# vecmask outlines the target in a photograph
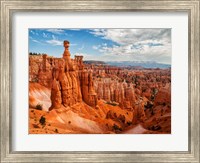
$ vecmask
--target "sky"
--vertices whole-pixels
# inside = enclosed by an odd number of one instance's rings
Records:
[[[50,56],[58,57],[62,57],[64,51],[63,42],[64,40],[68,40],[70,43],[70,49],[69,47],[72,59],[76,55],[83,55],[85,60],[113,61],[146,61],[162,63],[167,64],[171,64],[171,29],[131,29],[127,28],[123,29],[54,29],[40,29],[29,29],[29,52],[44,53]]]

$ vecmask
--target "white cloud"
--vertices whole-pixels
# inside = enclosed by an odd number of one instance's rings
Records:
[[[49,37],[47,36],[49,35],[43,32],[43,37],[45,38]]]
[[[47,40],[46,42],[54,46],[58,46],[63,45],[63,41],[53,39],[51,40]]]
[[[63,45],[63,41],[59,40],[58,39],[55,35],[50,36],[53,38],[50,40],[45,41],[49,44],[53,45],[54,46],[59,46]]]
[[[93,29],[95,30],[90,30],[92,34],[96,35],[94,36],[99,36],[103,38],[104,39],[111,40],[116,43],[120,44],[120,45],[133,43],[146,40],[158,40],[166,42],[170,42],[171,38],[171,30],[169,29]]]
[[[83,43],[82,45],[79,49],[79,50],[83,50],[85,46],[84,45]]]
[[[52,37],[55,41],[57,38],[53,35],[52,36]]]
[[[32,40],[32,41],[38,43],[42,43],[40,41],[33,39]]]
[[[68,30],[79,31],[82,29],[78,28],[71,28]]]
[[[36,33],[32,30],[29,31],[34,35]]]
[[[95,50],[97,50],[102,46],[100,45],[94,45],[91,47]]]
[[[63,34],[66,32],[62,29],[48,29],[47,31],[52,33],[55,34],[60,34],[58,35]]]
[[[53,45],[54,46],[59,46],[63,45],[63,40],[59,40],[55,35],[50,36],[53,38],[50,40],[45,41],[49,44]],[[78,44],[71,44],[70,42],[70,46],[75,46]]]
[[[44,44],[42,42],[33,38],[34,37],[29,36],[29,39],[33,42],[41,44]]]
[[[93,46],[93,49],[98,50],[105,56],[103,58],[114,60],[112,59],[121,60],[138,60],[162,62],[170,63],[171,61],[171,30],[169,29],[93,29],[95,30],[90,30],[90,33],[94,34],[96,36],[106,40],[110,40],[114,42],[116,44],[112,46],[109,46],[105,43],[98,45]]]
[[[98,46],[94,46],[96,45],[92,46],[93,49],[97,50],[98,48]]]
[[[36,32],[36,30],[30,30],[30,33],[32,33],[32,35],[36,35],[39,36],[39,33]]]

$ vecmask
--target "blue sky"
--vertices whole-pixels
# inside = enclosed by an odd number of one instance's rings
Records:
[[[76,55],[83,55],[85,60],[117,61],[153,61],[161,63],[171,64],[171,29],[57,29],[29,29],[29,52],[45,53],[51,56],[62,57],[63,51],[64,51],[63,44],[64,39],[70,41],[70,50],[72,58]]]

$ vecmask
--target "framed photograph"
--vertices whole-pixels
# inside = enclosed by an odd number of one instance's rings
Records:
[[[199,103],[200,99],[199,92],[200,57],[199,52],[199,0],[189,1],[137,1],[133,0],[111,1],[102,1],[98,0],[90,1],[46,1],[20,0],[14,1],[1,0],[1,56],[0,63],[1,80],[0,84],[1,128],[1,162],[199,162]]]

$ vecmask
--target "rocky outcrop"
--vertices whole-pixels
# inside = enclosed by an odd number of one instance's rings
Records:
[[[135,124],[144,122],[146,119],[146,115],[144,109],[144,107],[141,103],[136,105],[135,106],[133,110],[133,116],[132,123]]]
[[[29,81],[32,82],[38,82],[38,74],[40,67],[41,64],[43,59],[42,56],[42,55],[35,56],[33,55],[31,56],[30,54],[29,59]]]
[[[50,98],[51,94],[51,90],[37,83],[29,83],[29,106],[30,108],[34,108],[39,109],[44,111],[48,111],[50,106],[51,106],[51,100]]]
[[[158,90],[158,92],[155,97],[154,104],[156,106],[161,105],[165,105],[163,106],[167,105],[171,106],[171,91],[169,85],[168,87],[164,87],[164,88]]]
[[[33,75],[33,69],[29,72],[31,77],[29,78],[30,82],[37,82],[42,85],[46,87],[51,89],[51,98],[52,104],[50,110],[62,107],[72,106],[79,102],[83,101],[94,108],[97,104],[97,97],[96,93],[94,89],[94,85],[92,75],[92,70],[88,70],[84,69],[83,56],[75,56],[75,59],[71,59],[70,56],[69,47],[70,43],[68,41],[64,41],[64,47],[65,49],[63,54],[63,58],[57,58],[49,57],[46,55],[42,55],[42,61],[40,56],[40,59],[34,67],[37,67]],[[32,67],[34,63],[30,57],[30,67]]]
[[[119,104],[122,108],[131,109],[135,104],[136,99],[134,89],[132,84],[128,84],[125,82],[118,82],[117,80],[113,80],[109,78],[100,78],[99,80],[95,80],[95,90],[97,93],[99,99],[103,99],[108,102],[114,102],[112,101],[119,103]]]
[[[143,69],[145,70],[135,70],[124,68],[123,70],[115,68],[108,68],[108,66],[102,65],[92,66],[96,73],[93,73],[95,90],[97,93],[98,99],[103,99],[109,103],[116,103],[123,109],[132,110],[133,114],[133,119],[132,123],[135,124],[145,121],[146,117],[145,113],[145,109],[151,109],[156,106],[161,105],[165,106],[165,103],[170,103],[171,99],[171,94],[170,90],[165,87],[170,88],[170,69],[160,70],[155,69],[153,70],[149,69],[149,70]],[[151,105],[151,108],[148,107]]]
[[[81,83],[81,91],[83,96],[83,100],[89,105],[94,107],[95,106],[97,105],[97,95],[94,89],[94,85],[92,75],[92,71],[89,71],[89,72],[85,70],[81,73],[80,79]]]
[[[72,106],[77,103],[82,101],[82,100],[94,108],[97,104],[97,99],[96,94],[94,90],[93,85],[92,72],[89,72],[85,70],[83,70],[83,65],[82,58],[81,56],[77,56],[76,55],[75,60],[71,60],[70,55],[70,53],[68,49],[69,47],[69,42],[64,40],[64,44],[65,50],[63,54],[63,59],[59,59],[57,63],[53,67],[53,80],[58,82],[60,85],[60,94],[55,93],[55,99],[51,98],[53,102],[56,98],[61,99],[61,104],[66,107],[68,106]],[[52,94],[54,94],[55,90],[52,86]],[[56,108],[57,106],[52,106],[51,108]],[[60,107],[60,105],[58,103],[58,107]],[[61,98],[60,96],[61,93]],[[54,97],[53,95],[51,96]]]
[[[52,80],[51,96],[52,105],[50,105],[52,106],[48,109],[51,110],[55,108],[57,109],[61,108],[62,102],[60,87],[60,85],[58,81],[54,78],[53,82]]]
[[[52,75],[52,67],[48,61],[47,63],[47,55],[45,54],[41,56],[43,57],[43,59],[42,63],[40,65],[38,73],[38,83],[40,83],[40,84],[45,86],[49,88],[51,88],[52,80],[53,80]]]

